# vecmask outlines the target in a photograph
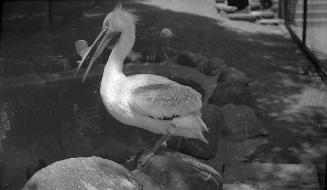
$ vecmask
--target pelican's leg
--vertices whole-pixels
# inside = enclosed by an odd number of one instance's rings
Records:
[[[166,45],[166,50],[170,49],[170,39],[168,39]]]
[[[170,135],[168,132],[167,134],[163,135],[162,136],[156,143],[154,147],[153,146],[151,153],[152,151],[155,155],[159,149],[162,145],[165,145],[166,147],[166,142],[168,139]]]
[[[170,45],[170,39],[168,39],[165,41],[164,50],[164,54],[166,62],[166,64],[168,64],[170,59],[169,55]]]
[[[167,134],[163,135],[162,136],[156,143],[154,147],[152,148],[150,152],[142,156],[139,160],[139,164],[137,164],[141,167],[144,167],[148,160],[157,153],[160,148],[163,144],[166,144],[166,142],[168,139],[170,135],[168,132]]]

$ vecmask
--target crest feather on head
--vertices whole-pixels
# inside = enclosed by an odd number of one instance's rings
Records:
[[[124,16],[124,18],[126,18],[130,20],[130,21],[134,23],[138,22],[139,19],[138,16],[135,15],[135,11],[133,10],[124,8],[121,3],[117,3],[117,4],[113,11],[113,14],[117,14],[118,16],[120,14]]]

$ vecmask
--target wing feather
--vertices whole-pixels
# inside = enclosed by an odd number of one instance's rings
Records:
[[[163,83],[159,84],[149,84],[140,86],[136,88],[132,91],[132,98],[130,98],[129,104],[133,110],[139,114],[149,116],[155,118],[172,118],[186,115],[195,112],[199,111],[202,107],[201,94],[196,91],[190,87],[178,84],[178,83]]]

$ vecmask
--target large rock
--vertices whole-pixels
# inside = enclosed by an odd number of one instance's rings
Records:
[[[178,56],[177,60],[177,64],[192,67],[197,67],[202,63],[208,62],[209,60],[208,58],[202,55],[197,54],[190,52],[182,51]]]
[[[251,105],[253,101],[251,95],[251,91],[249,85],[250,79],[242,72],[232,67],[229,67],[223,71],[220,75],[217,81],[217,86],[212,96],[210,97],[209,102],[219,106],[223,106],[230,103],[239,104]]]
[[[199,70],[199,71],[208,76],[214,76],[222,74],[225,71],[226,67],[224,60],[217,58],[213,58],[208,61],[205,62],[201,62],[198,68]]]
[[[151,157],[149,159],[144,167],[140,167],[139,170],[151,177],[154,182],[160,186],[162,190],[222,190],[222,176],[214,169],[209,166],[204,164],[200,162],[194,158],[187,155],[176,152],[165,151]]]
[[[208,104],[210,105],[205,106],[202,110],[203,119],[209,130],[209,132],[204,132],[204,137],[208,140],[209,144],[203,142],[195,139],[188,139],[181,137],[172,137],[168,140],[167,144],[169,148],[173,149],[200,159],[206,159],[204,160],[210,159],[216,156],[217,148],[219,144],[219,140],[220,132],[223,127],[223,116],[221,110],[216,106],[212,104]]]
[[[137,169],[136,169],[132,171],[132,173],[136,179],[140,184],[142,184],[143,189],[146,190],[161,190],[160,186],[153,181],[152,178],[144,173]]]
[[[251,91],[247,89],[249,88],[243,83],[220,83],[222,84],[218,84],[212,96],[210,97],[209,102],[218,106],[223,106],[230,103],[239,104],[244,104],[248,105],[252,103],[251,96]]]
[[[267,137],[268,133],[264,127],[263,129],[263,124],[256,116],[253,110],[249,107],[242,105],[227,104],[221,108],[223,114],[224,122],[224,127],[222,131],[219,145],[217,155],[216,157],[206,162],[217,170],[223,172],[224,168],[229,167],[234,164],[238,164],[241,162],[248,162],[252,154],[256,152],[257,148],[267,143],[268,141]]]
[[[226,135],[229,139],[236,140],[244,140],[248,138],[252,138],[262,136],[267,136],[268,134],[267,129],[263,128],[263,124],[256,116],[256,115],[252,109],[246,106],[240,105],[229,104],[222,107],[223,116],[224,120],[224,127],[222,131],[223,134],[226,138]]]
[[[101,189],[124,190],[134,190],[143,189],[142,186],[128,170],[122,166],[112,161],[96,157],[83,158],[82,157],[78,158],[73,158],[60,161],[56,162],[41,170],[36,173],[24,186],[23,190],[52,190],[59,189],[63,190],[82,189]]]
[[[223,137],[221,139],[216,157],[207,161],[206,160],[207,164],[211,166],[223,174],[224,174],[224,169],[227,169],[233,165],[237,165],[244,162],[249,162],[251,159],[251,155],[252,155],[256,152],[258,148],[268,143],[268,139],[264,137],[260,138],[248,139],[245,141],[232,141],[226,137],[227,138]],[[260,161],[260,158],[259,160],[256,161]]]
[[[145,166],[131,172],[121,165],[115,162],[97,157],[86,157],[72,158],[56,162],[42,169],[33,175],[24,186],[22,190],[52,190],[59,189],[63,190],[80,189],[88,189],[92,190],[99,189],[124,190],[136,190],[140,189],[145,190],[191,190],[195,189],[212,190],[222,190],[222,178],[220,174],[211,167],[200,162],[193,158],[183,154],[175,152],[164,151],[159,154],[150,157]]]
[[[225,69],[224,72],[222,72],[217,81],[219,83],[231,83],[236,82],[245,83],[245,84],[249,82],[250,80],[244,73],[240,71],[233,67],[229,67]]]
[[[218,75],[223,72],[226,68],[226,66],[223,60],[218,58],[216,58],[210,59],[205,56],[198,54],[190,52],[183,51],[178,55],[177,60],[177,64],[196,68],[202,73],[208,76],[214,76]]]

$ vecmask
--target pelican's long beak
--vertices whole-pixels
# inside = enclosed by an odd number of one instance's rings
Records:
[[[92,56],[91,60],[85,72],[83,77],[82,82],[84,82],[89,72],[95,61],[99,58],[103,51],[116,33],[112,32],[107,32],[108,30],[108,28],[104,28],[97,37],[93,43],[89,48],[78,67],[74,75],[75,77],[84,63],[88,61],[91,56]],[[100,44],[99,42],[100,40]],[[93,57],[92,55],[93,53]]]

